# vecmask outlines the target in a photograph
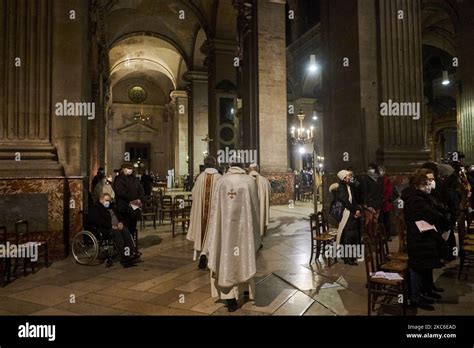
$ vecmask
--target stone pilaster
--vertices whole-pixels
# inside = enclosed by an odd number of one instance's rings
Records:
[[[173,91],[171,94],[172,103],[174,107],[174,118],[173,120],[175,145],[175,176],[177,180],[179,175],[180,176],[188,173],[188,132],[188,97],[185,91]]]
[[[259,96],[259,162],[263,172],[284,173],[288,172],[288,127],[287,123],[286,57],[285,22],[285,1],[256,1],[258,8],[258,66],[259,72],[258,76]]]
[[[63,171],[57,160],[56,150],[51,141],[51,115],[53,111],[51,103],[51,78],[53,47],[53,0],[40,1],[14,0],[5,0],[0,3],[0,82],[1,86],[0,102],[0,176],[14,175],[33,175],[42,172],[46,175],[61,175]]]
[[[204,163],[203,162],[204,155],[202,154],[207,151],[207,142],[202,141],[209,132],[209,118],[208,95],[208,76],[207,72],[195,71],[191,71],[186,74],[185,78],[188,82],[190,91],[189,108],[189,113],[192,115],[191,120],[190,132],[191,136],[190,147],[190,154],[192,154],[189,168],[191,173],[195,175],[199,173],[199,165]]]

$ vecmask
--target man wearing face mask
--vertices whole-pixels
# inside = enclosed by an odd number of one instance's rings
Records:
[[[130,163],[123,163],[121,172],[116,178],[114,184],[114,189],[116,196],[117,206],[118,212],[122,215],[129,230],[132,235],[136,234],[136,230],[137,222],[140,217],[141,213],[140,209],[145,198],[144,190],[138,179],[133,174],[133,165]]]
[[[384,189],[383,184],[383,179],[379,176],[378,165],[375,163],[369,164],[369,169],[367,173],[363,178],[361,187],[362,201],[364,209],[365,221],[365,231],[370,234],[375,233],[375,228],[379,218],[380,212],[383,206]]]
[[[380,213],[380,219],[384,226],[386,235],[388,241],[391,241],[391,212],[394,208],[392,201],[393,191],[393,184],[390,180],[386,175],[385,167],[379,166],[379,174],[382,179],[383,183],[383,205],[382,209]]]
[[[125,267],[129,266],[137,260],[140,256],[135,251],[135,246],[132,238],[127,228],[124,224],[121,216],[111,204],[111,196],[107,193],[102,193],[100,196],[99,201],[90,207],[88,211],[87,227],[93,231],[105,233],[112,233],[116,249],[117,248],[121,264]]]

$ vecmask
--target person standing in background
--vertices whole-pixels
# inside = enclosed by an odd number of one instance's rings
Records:
[[[388,241],[391,241],[391,212],[394,208],[392,201],[393,191],[393,184],[387,176],[385,168],[383,166],[379,166],[379,174],[382,179],[383,185],[383,204],[380,217],[381,222],[383,223],[386,235]]]

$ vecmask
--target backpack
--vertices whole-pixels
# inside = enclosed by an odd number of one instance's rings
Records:
[[[342,220],[343,214],[345,208],[343,206],[341,202],[334,199],[331,203],[329,211],[329,213],[338,223]]]

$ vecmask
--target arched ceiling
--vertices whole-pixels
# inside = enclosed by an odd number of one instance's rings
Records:
[[[441,2],[434,0],[424,0],[422,4],[421,21],[423,44],[433,46],[448,52],[451,56],[455,56],[455,48],[454,38],[456,29],[454,23],[453,12],[449,13],[450,8],[447,2]]]
[[[236,21],[236,11],[233,7],[232,0],[104,0],[105,18],[105,31],[106,39],[109,49],[109,58],[112,88],[117,82],[127,78],[140,76],[151,80],[166,92],[170,90],[184,88],[183,74],[189,70],[204,70],[203,62],[205,57],[200,51],[202,44],[211,36],[220,39],[235,39]],[[180,17],[184,10],[184,20]]]
[[[125,38],[117,42],[109,49],[110,76],[112,89],[119,82],[130,79],[141,79],[149,81],[160,88],[164,95],[169,96],[170,92],[180,87],[183,83],[183,75],[187,70],[184,60],[175,47],[165,40],[156,37],[143,35],[138,35]]]

